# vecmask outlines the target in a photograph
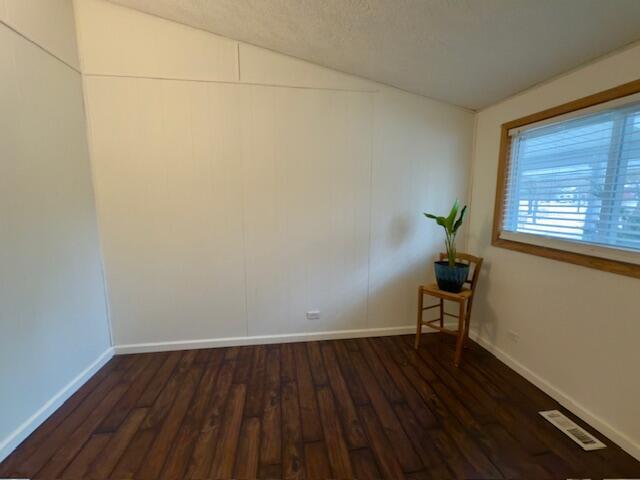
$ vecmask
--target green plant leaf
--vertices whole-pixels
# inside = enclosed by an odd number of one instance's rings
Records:
[[[436,220],[437,224],[441,226],[446,229],[446,221],[445,217],[432,215],[433,214],[424,213],[425,216],[432,219]]]
[[[467,208],[466,204],[461,211],[458,219],[455,223],[453,229],[454,234],[461,226],[463,222],[466,212]]]
[[[452,232],[454,223],[459,207],[459,203],[457,199],[456,198],[453,205],[449,215],[446,219],[446,224],[445,229],[446,227],[448,231]]]

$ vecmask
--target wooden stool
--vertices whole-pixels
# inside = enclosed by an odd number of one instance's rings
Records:
[[[465,283],[470,287],[463,287],[462,291],[458,293],[447,292],[439,289],[437,283],[419,287],[418,294],[418,310],[415,349],[419,348],[423,325],[441,332],[457,336],[456,349],[454,359],[455,367],[459,366],[464,344],[468,341],[470,317],[474,294],[483,260],[482,258],[463,253],[457,253],[456,262],[470,264],[471,280],[467,279]],[[455,302],[459,304],[458,316],[444,311],[444,300]],[[423,321],[423,311],[439,307],[439,317],[429,321]],[[458,318],[458,330],[444,328],[444,316]],[[423,307],[424,294],[439,298],[439,304]],[[447,259],[446,253],[440,253],[440,261]],[[434,325],[438,322],[440,326]]]

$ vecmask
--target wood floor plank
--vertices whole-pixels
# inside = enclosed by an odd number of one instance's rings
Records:
[[[235,370],[233,383],[242,383],[247,384],[253,363],[253,356],[255,349],[253,346],[244,346],[240,348],[237,358],[237,365]]]
[[[334,394],[338,412],[341,419],[343,428],[350,448],[361,448],[367,446],[367,440],[361,423],[358,417],[357,412],[345,380],[342,374],[337,361],[333,346],[329,343],[322,345],[322,353],[325,367],[330,386]]]
[[[233,477],[242,480],[249,480],[256,479],[258,472],[260,437],[260,429],[261,427],[259,418],[255,417],[250,417],[243,420],[240,432],[238,448],[235,463],[235,468]]]
[[[533,405],[540,410],[550,409],[554,409],[560,406],[558,402],[553,399],[522,377],[492,356],[484,354],[482,361],[474,362],[478,368],[482,370],[493,383],[495,385],[509,385],[510,393],[514,394],[514,400],[520,402],[525,405]],[[438,347],[438,351],[447,352],[450,348],[445,338],[437,342]]]
[[[205,364],[209,362],[211,358],[212,353],[217,352],[218,352],[222,349],[218,349],[211,348],[207,349],[198,349],[196,357],[194,361],[194,364]]]
[[[428,429],[433,428],[438,426],[438,422],[435,416],[429,409],[407,377],[403,374],[399,365],[394,362],[384,345],[382,340],[378,338],[376,339],[371,339],[372,344],[382,363],[387,370],[402,393],[403,397],[412,410],[413,413],[420,422],[423,428]]]
[[[348,350],[344,342],[340,341],[335,341],[330,343],[334,348],[339,367],[347,385],[355,406],[370,404],[370,400],[363,385],[354,369],[349,356]]]
[[[345,479],[353,477],[353,472],[345,439],[340,423],[336,409],[332,392],[330,388],[326,386],[322,386],[317,389],[317,396],[324,434],[325,441],[332,470],[335,478]]]
[[[433,441],[442,460],[454,474],[453,478],[483,478],[481,473],[475,468],[465,455],[461,452],[461,447],[464,448],[464,443],[457,442],[451,434],[444,428],[434,428],[429,431],[429,436]]]
[[[154,355],[140,361],[139,372],[135,382],[132,382],[128,390],[100,424],[96,431],[98,433],[103,433],[112,432],[116,430],[135,406],[151,381],[167,358],[167,355],[163,354]]]
[[[258,478],[265,479],[278,479],[282,478],[282,471],[281,464],[275,464],[271,465],[267,464],[259,463],[259,471]]]
[[[302,434],[297,384],[293,381],[288,381],[282,385],[282,396],[281,400],[282,418],[282,470],[284,479],[300,479],[305,478],[304,461],[304,456],[302,442]],[[293,362],[292,355],[287,354],[283,359],[283,364],[285,360]]]
[[[474,421],[481,425],[497,422],[498,411],[491,408],[494,404],[486,395],[482,395],[483,391],[471,382],[467,382],[466,389],[462,382],[465,377],[462,370],[450,371],[439,362],[436,359],[426,348],[422,348],[417,351],[417,357],[425,363],[428,367],[437,377],[440,382],[445,385],[450,393],[458,399],[466,399],[474,404],[474,408],[469,412],[473,417]],[[488,400],[489,404],[486,404],[484,400]]]
[[[202,422],[189,464],[184,478],[195,478],[199,479],[206,478],[210,471],[215,446],[217,441],[226,401],[233,379],[235,367],[235,361],[224,361],[218,374],[213,394],[209,405],[206,411],[204,421]]]
[[[264,402],[265,369],[266,361],[266,355],[267,351],[265,345],[260,345],[255,347],[253,362],[247,392],[247,397],[245,405],[245,417],[259,417],[262,413]]]
[[[398,451],[402,447],[394,445],[390,442],[375,412],[371,406],[363,406],[359,408],[359,414],[366,429],[369,438],[371,450],[374,454],[383,478],[398,479],[403,479],[405,478],[402,466],[400,464],[397,457]]]
[[[183,421],[179,431],[173,443],[173,447],[164,465],[161,477],[169,479],[183,478],[200,431],[201,426],[214,389],[217,381],[223,358],[222,350],[208,352],[207,359],[199,364],[206,368],[203,374],[188,411]]]
[[[474,361],[464,362],[462,367],[467,375],[483,388],[488,394],[497,401],[504,400],[508,398],[500,387],[500,384],[496,384],[490,379],[482,374],[477,367],[478,362]],[[453,358],[453,350],[443,348],[439,348],[436,358],[443,360]],[[473,348],[469,348],[465,351],[465,355],[471,357]]]
[[[357,339],[353,338],[355,339],[346,339],[342,341],[348,351],[359,351],[359,347],[357,343]]]
[[[57,478],[72,461],[98,425],[127,389],[128,385],[121,383],[114,386],[96,406],[91,413],[65,441],[50,460],[42,467],[34,477],[37,478]]]
[[[60,478],[67,479],[77,479],[86,478],[87,471],[92,463],[104,449],[110,439],[111,434],[105,433],[97,433],[92,435],[73,459],[71,463],[67,466],[60,476]]]
[[[393,379],[383,366],[379,357],[373,350],[369,340],[370,339],[362,338],[357,340],[357,344],[362,355],[369,367],[374,372],[377,382],[391,403],[402,402],[406,401],[405,400],[404,396],[400,391]]]
[[[136,354],[117,356],[111,360],[0,465],[0,477],[17,478],[123,479],[296,478],[318,479],[333,478],[405,478],[413,480],[518,478],[523,479],[609,478],[640,478],[640,463],[472,341],[459,368],[453,367],[454,339],[442,334],[425,335],[419,351],[413,350],[413,336],[402,336]],[[585,452],[538,414],[538,410],[557,408],[608,444],[604,450]]]
[[[185,351],[180,357],[178,365],[151,407],[131,442],[111,474],[117,478],[133,478],[163,425],[167,415],[171,408],[181,385],[197,353],[196,351]]]
[[[294,354],[296,369],[296,378],[298,390],[303,440],[306,442],[314,442],[323,439],[322,428],[317,403],[311,370],[309,364],[306,345],[302,343],[294,345]]]
[[[397,358],[401,363],[411,365],[427,383],[439,381],[438,377],[432,370],[429,365],[420,359],[419,354],[415,351],[407,348],[407,344],[404,338],[398,337],[389,337],[384,339],[390,352],[394,352]]]
[[[237,448],[240,429],[246,394],[246,384],[234,384],[231,388],[228,398],[223,422],[220,430],[220,434],[210,474],[208,478],[219,479],[227,479],[232,477],[234,467],[235,453]]]
[[[294,344],[289,343],[285,343],[280,346],[281,358],[281,380],[283,384],[288,382],[292,382],[296,380],[295,364],[294,355]]]
[[[366,448],[355,450],[350,453],[355,478],[360,479],[380,479],[384,478],[378,467],[376,460],[370,449]],[[357,351],[357,349],[350,348],[351,351]]]
[[[281,415],[280,392],[280,350],[277,348],[273,348],[268,351],[267,355],[265,375],[265,390],[262,420],[260,463],[266,465],[281,465]]]
[[[232,346],[234,347],[229,347],[224,349],[225,351],[225,360],[237,360],[240,350],[241,347],[237,346]]]
[[[495,465],[503,477],[508,478],[527,478],[522,469],[509,461],[505,461],[505,457],[501,453],[503,449],[500,442],[496,441],[491,435],[492,429],[490,428],[492,424],[487,424],[481,425],[473,419],[471,412],[476,406],[477,402],[473,401],[472,406],[467,407],[462,399],[456,396],[446,385],[441,382],[434,382],[433,387],[437,395],[464,427],[473,440],[483,451],[492,464]],[[525,459],[527,455],[513,438],[508,438],[509,446],[513,453],[518,452],[518,459]]]
[[[307,479],[311,480],[316,479],[324,479],[335,478],[332,472],[326,446],[324,441],[315,441],[315,442],[304,443],[304,454],[306,473]]]
[[[452,477],[452,473],[443,458],[443,456],[432,436],[430,430],[426,429],[420,424],[410,406],[405,403],[397,402],[393,407],[402,425],[427,471],[433,480]]]
[[[430,480],[431,478],[430,474],[429,472],[425,470],[420,470],[422,471],[414,472],[405,475],[406,480]]]
[[[322,342],[307,342],[307,348],[310,366],[315,385],[319,386],[328,384],[328,380],[324,365],[320,348]]]
[[[84,478],[91,479],[103,479],[108,478],[128,446],[148,412],[148,408],[136,408],[129,413],[116,432],[109,434],[109,441],[102,452],[89,467],[85,473]]]
[[[377,380],[382,377],[383,367],[378,363],[366,361],[361,352],[351,352],[350,356],[353,364],[371,400],[371,404],[390,442],[394,447],[397,458],[404,472],[414,472],[425,468],[422,463],[386,396],[386,391],[379,385]]]
[[[487,437],[490,442],[488,446],[491,450],[494,461],[499,467],[506,478],[533,478],[542,480],[554,478],[540,465],[536,464],[535,456],[530,455],[523,451],[519,444],[513,440],[504,427],[498,424],[491,424],[484,427],[488,432]]]
[[[137,472],[136,477],[141,478],[151,478],[155,479],[159,478],[163,467],[171,450],[172,443],[180,428],[201,378],[203,372],[203,368],[202,364],[195,364],[190,367],[179,387],[177,394],[171,407],[167,412],[164,420],[155,437],[153,442]]]
[[[183,352],[175,351],[177,352],[170,352],[169,354],[158,371],[154,376],[148,387],[144,391],[144,393],[140,396],[136,405],[138,407],[149,407],[154,403],[181,359]]]

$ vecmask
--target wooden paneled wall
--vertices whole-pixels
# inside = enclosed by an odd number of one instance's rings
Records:
[[[441,246],[440,232],[421,217],[422,210],[445,210],[456,195],[465,200],[473,118],[470,112],[176,24],[99,0],[78,0],[76,6],[95,183],[115,339],[117,346],[318,332],[406,327],[412,324],[415,285],[430,275],[429,259]],[[320,310],[320,320],[306,320],[306,311]]]

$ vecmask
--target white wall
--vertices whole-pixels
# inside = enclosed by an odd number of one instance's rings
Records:
[[[56,1],[42,2],[16,0],[0,2],[0,415],[0,461],[108,357],[110,346],[96,219],[87,147],[80,74],[71,67],[78,64],[71,2]]]
[[[7,25],[45,50],[53,56],[75,69],[79,71],[79,63],[75,30],[75,21],[73,11],[73,4],[71,0],[0,0],[0,20]]]
[[[473,123],[472,113],[114,5],[100,0],[75,1],[90,131],[90,142],[115,341],[118,347],[154,343],[150,348],[169,348],[186,341],[275,336],[331,331],[392,332],[414,324],[417,285],[431,276],[430,258],[441,248],[441,232],[420,214],[425,210],[446,211],[455,197],[466,198]],[[320,309],[321,320],[306,321],[305,311]]]
[[[502,358],[534,380],[640,459],[640,377],[638,373],[640,354],[637,344],[640,333],[639,280],[490,246],[501,124],[511,120],[640,78],[640,45],[636,45],[478,113],[473,168],[472,201],[469,242],[471,250],[486,257],[486,274],[481,278],[474,321],[483,340],[497,351]],[[520,336],[518,343],[510,339],[510,330]]]

